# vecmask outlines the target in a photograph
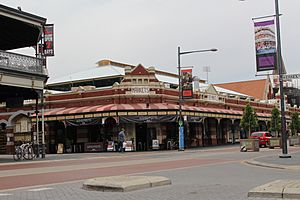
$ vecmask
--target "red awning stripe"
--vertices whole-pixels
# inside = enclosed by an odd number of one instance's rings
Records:
[[[149,111],[150,110],[178,110],[179,108],[180,107],[176,104],[160,103],[155,103],[149,104],[148,108],[147,109],[147,104],[141,103],[137,104],[117,104],[99,105],[89,106],[77,107],[65,108],[61,108],[50,110],[45,112],[45,116],[65,115],[72,114],[93,113],[98,112],[121,111],[136,111],[141,110],[139,111],[145,110]],[[244,111],[231,110],[216,108],[199,107],[193,106],[182,106],[182,110],[185,111],[192,111],[210,113],[227,114],[242,115]],[[260,117],[270,117],[271,115],[272,114],[264,113],[258,113],[256,114]]]

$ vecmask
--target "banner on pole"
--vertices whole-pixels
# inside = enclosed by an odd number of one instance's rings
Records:
[[[193,96],[193,84],[192,84],[193,82],[192,69],[184,69],[186,70],[181,70],[182,84],[182,97],[186,99],[188,98],[192,98]]]
[[[277,66],[277,59],[276,42],[275,31],[274,20],[267,20],[269,21],[255,22],[254,21],[255,33],[255,39],[256,57],[257,71],[275,70]]]
[[[43,47],[44,52],[44,56],[54,56],[54,26],[53,24],[49,24],[44,26],[44,49]]]

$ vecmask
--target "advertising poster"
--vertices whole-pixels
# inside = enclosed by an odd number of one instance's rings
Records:
[[[255,32],[255,39],[256,57],[257,71],[275,70],[276,68],[276,64],[277,60],[276,55],[276,40],[275,31],[274,20],[268,20],[270,21],[254,22]]]
[[[185,99],[192,98],[193,96],[193,84],[192,84],[193,82],[192,69],[184,69],[186,70],[181,70],[182,82],[182,98]]]
[[[44,28],[44,46],[43,51],[44,49],[44,55],[47,56],[54,56],[54,25],[52,24],[48,24],[50,25],[45,25]]]

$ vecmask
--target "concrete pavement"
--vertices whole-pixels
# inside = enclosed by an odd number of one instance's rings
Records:
[[[294,180],[288,179],[283,180],[279,180],[273,181],[263,185],[256,187],[252,189],[248,192],[248,197],[268,198],[291,199],[300,199],[300,179]],[[290,154],[292,158],[280,158],[279,155],[273,155],[263,156],[248,160],[244,162],[251,165],[276,169],[287,170],[300,171],[300,152],[294,152]]]
[[[89,190],[93,190],[105,192],[126,192],[131,191],[148,188],[160,186],[169,185],[171,184],[171,180],[165,177],[159,176],[134,176],[122,175],[122,176],[100,177],[86,180],[83,184],[83,189]]]

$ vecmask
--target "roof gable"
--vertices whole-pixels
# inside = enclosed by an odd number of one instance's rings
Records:
[[[130,74],[131,75],[150,75],[150,73],[140,64],[132,70]]]
[[[214,86],[210,84],[206,90],[205,92],[211,94],[219,95],[218,94],[218,93]]]

